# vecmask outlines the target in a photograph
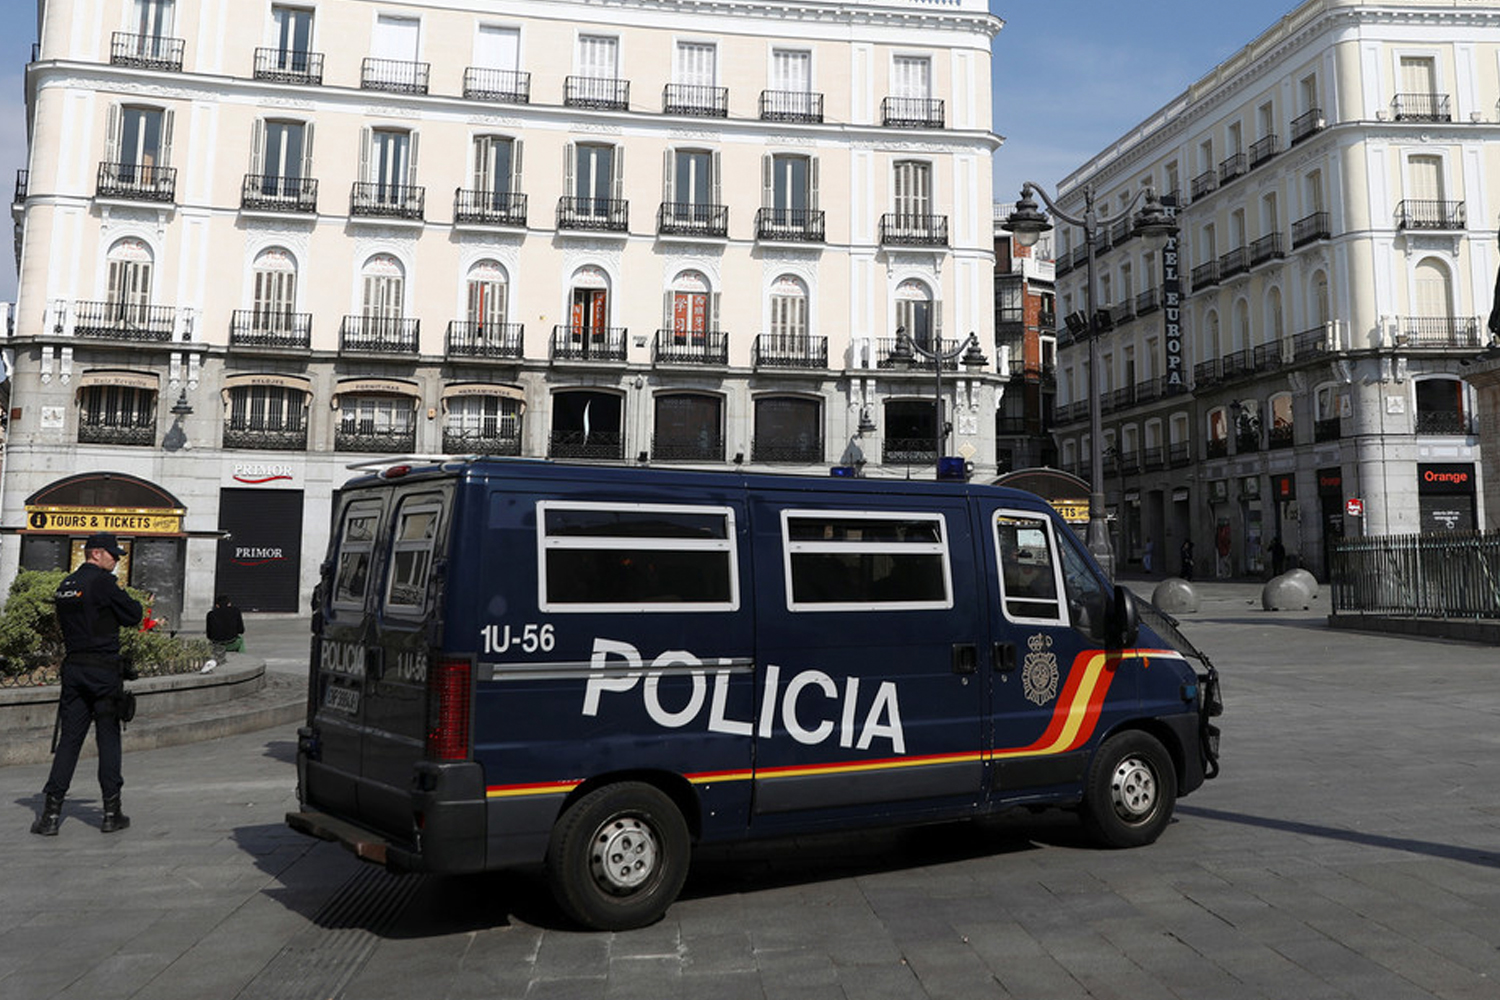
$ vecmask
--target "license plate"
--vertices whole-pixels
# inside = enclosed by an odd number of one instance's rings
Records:
[[[323,700],[323,708],[330,710],[353,715],[358,713],[360,692],[356,689],[330,684],[325,688]]]

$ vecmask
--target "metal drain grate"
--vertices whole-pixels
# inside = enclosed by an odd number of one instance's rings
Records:
[[[312,925],[286,944],[238,995],[235,1000],[336,1000],[371,956],[380,938],[390,930],[422,881],[419,875],[393,876],[382,869],[369,867],[349,878],[312,918]]]

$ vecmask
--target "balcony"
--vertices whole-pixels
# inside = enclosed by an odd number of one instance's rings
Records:
[[[1250,267],[1255,267],[1275,259],[1280,259],[1286,256],[1283,235],[1279,232],[1274,232],[1254,240],[1250,246]]]
[[[728,366],[728,334],[723,331],[693,331],[670,329],[657,329],[652,346],[652,364],[657,365],[681,365]]]
[[[713,462],[723,462],[725,454],[724,437],[723,432],[713,433],[705,432],[696,436],[682,437],[675,434],[652,434],[651,457],[653,461]]]
[[[175,199],[176,168],[148,164],[103,162],[99,165],[96,184],[96,197],[163,203],[172,203]]]
[[[1223,458],[1228,456],[1228,438],[1215,438],[1207,441],[1205,447],[1205,457],[1208,459]]]
[[[307,85],[321,85],[323,81],[324,53],[294,51],[273,47],[259,47],[254,50],[253,78],[262,81]]]
[[[762,208],[757,210],[755,221],[757,241],[774,241],[820,243],[825,242],[825,214],[823,210],[811,209],[788,209]]]
[[[1321,108],[1313,108],[1292,120],[1291,125],[1291,143],[1295,145],[1317,133],[1326,127],[1326,121]]]
[[[524,324],[457,320],[449,322],[446,332],[445,345],[446,356],[450,359],[508,360],[520,359],[523,355]]]
[[[900,367],[893,357],[898,342],[897,338],[876,338],[876,365],[878,369],[901,371]],[[963,341],[944,339],[934,345],[931,339],[925,339],[919,342],[925,348],[940,353],[955,352]],[[914,372],[933,372],[935,362],[914,354],[910,368]],[[958,369],[959,359],[954,357],[942,362],[943,371],[954,371]]]
[[[826,336],[759,334],[755,339],[753,347],[753,363],[756,368],[820,370],[828,368],[828,345]]]
[[[565,196],[560,198],[557,206],[556,225],[559,230],[572,230],[618,232],[628,232],[628,200]]]
[[[582,327],[559,324],[553,327],[550,346],[550,356],[553,361],[581,361],[586,362],[623,363],[627,358],[627,327]]]
[[[570,75],[565,78],[564,106],[596,110],[629,110],[629,81],[622,79]]]
[[[1109,233],[1110,244],[1114,247],[1119,247],[1123,245],[1135,236],[1134,221],[1131,217],[1127,217],[1119,220],[1110,226]]]
[[[91,422],[81,418],[78,427],[78,443],[117,446],[151,446],[155,444],[156,427],[154,421],[148,425],[124,424]]]
[[[335,447],[336,451],[384,454],[410,454],[415,452],[416,432],[415,427],[378,430],[366,425],[372,422],[363,422],[352,426],[340,425],[335,434]]]
[[[944,103],[942,99],[911,97],[886,97],[881,102],[881,124],[888,127],[917,128],[942,128],[944,124]]]
[[[657,217],[657,234],[664,236],[679,236],[722,239],[727,236],[729,210],[727,205],[692,203],[661,203]]]
[[[759,100],[759,120],[794,123],[822,123],[824,119],[824,94],[801,91],[766,90],[761,92]]]
[[[530,72],[478,67],[466,67],[462,83],[463,97],[468,100],[521,104],[530,103]]]
[[[256,174],[246,174],[243,179],[241,197],[241,210],[252,211],[297,214],[316,214],[318,182],[312,178],[290,177]]]
[[[932,436],[920,438],[885,438],[882,443],[882,451],[881,460],[884,465],[891,466],[935,464],[937,456],[937,445]]]
[[[430,64],[425,62],[383,59],[366,57],[362,61],[360,89],[409,94],[428,94]]]
[[[1112,326],[1117,327],[1122,326],[1136,318],[1134,303],[1133,299],[1106,307],[1109,313]]]
[[[1216,285],[1220,282],[1220,266],[1218,260],[1212,260],[1192,268],[1190,275],[1190,282],[1194,292]]]
[[[425,188],[421,186],[375,182],[354,182],[351,189],[350,216],[358,218],[383,218],[422,221],[425,215]]]
[[[1400,317],[1398,343],[1403,337],[1407,346],[1422,347],[1441,347],[1476,348],[1482,346],[1480,338],[1480,321],[1474,317]]]
[[[1396,212],[1398,230],[1462,230],[1466,228],[1466,205],[1464,201],[1448,201],[1417,199],[1405,199],[1398,204]]]
[[[1319,419],[1314,422],[1314,441],[1319,443],[1338,440],[1341,436],[1341,420],[1338,416],[1330,418]]]
[[[668,84],[663,88],[662,114],[685,116],[728,118],[728,88],[708,85]]]
[[[1172,468],[1181,468],[1192,464],[1191,449],[1187,442],[1178,442],[1170,445],[1168,451],[1168,465]]]
[[[487,433],[477,430],[455,429],[444,428],[442,439],[442,451],[447,454],[508,456],[520,456],[522,452],[522,441],[519,431],[512,433]]]
[[[1253,359],[1253,351],[1249,348],[1225,354],[1221,360],[1220,377],[1221,381],[1229,381],[1248,376],[1254,372]]]
[[[418,353],[420,320],[415,318],[347,315],[342,320],[340,331],[340,351],[349,352],[413,356]]]
[[[12,202],[13,209],[23,206],[28,197],[29,183],[29,170],[23,168],[17,170]]]
[[[1268,432],[1268,449],[1273,450],[1295,447],[1294,435],[1294,427],[1291,423],[1273,425]]]
[[[764,441],[759,438],[753,438],[751,444],[751,461],[759,463],[812,464],[821,464],[824,460],[824,446],[821,439],[809,437],[805,439]]]
[[[1060,426],[1084,420],[1088,415],[1088,403],[1084,401],[1076,401],[1056,406],[1054,412],[1056,424]]]
[[[1422,122],[1452,122],[1450,95],[1435,93],[1397,93],[1392,101],[1391,108],[1392,116],[1395,121]]]
[[[183,39],[130,33],[116,31],[111,36],[110,65],[148,69],[158,71],[182,72],[185,43]]]
[[[1210,170],[1195,176],[1190,183],[1191,196],[1194,200],[1217,189],[1218,185],[1218,178],[1214,171]]]
[[[881,245],[925,246],[948,246],[948,218],[944,215],[931,215],[900,213],[886,213],[880,217],[879,238]]]
[[[1134,303],[1135,315],[1139,317],[1147,315],[1161,308],[1162,296],[1159,288],[1151,288],[1142,291],[1135,296]]]
[[[454,225],[482,225],[525,228],[527,221],[527,195],[520,193],[456,189],[454,200]]]
[[[1249,146],[1249,169],[1254,169],[1271,159],[1280,152],[1279,138],[1275,133],[1264,136]]]
[[[231,314],[230,337],[230,349],[245,348],[277,349],[304,351],[310,349],[311,339],[312,314],[258,310],[236,310]]]
[[[285,451],[306,451],[308,435],[306,426],[283,428],[273,428],[261,426],[238,426],[232,423],[224,425],[222,447],[227,448]]]
[[[620,432],[596,431],[587,432],[553,430],[549,437],[548,457],[555,459],[570,459],[608,461],[618,461],[624,459],[624,441]]]
[[[1253,350],[1252,358],[1253,370],[1257,372],[1262,372],[1280,369],[1284,363],[1284,345],[1280,340],[1256,346]]]
[[[142,343],[166,343],[172,340],[176,319],[174,307],[103,301],[78,301],[72,306],[74,336]]]
[[[1249,255],[1248,248],[1241,246],[1227,252],[1219,258],[1219,279],[1223,281],[1249,270]]]
[[[1292,245],[1294,249],[1315,241],[1331,238],[1331,220],[1330,213],[1326,211],[1318,211],[1294,222],[1292,230]]]
[[[1235,436],[1237,455],[1261,451],[1261,441],[1258,427],[1252,424],[1239,427]]]
[[[1417,434],[1455,435],[1467,435],[1473,433],[1473,423],[1467,414],[1454,410],[1419,410],[1415,413],[1414,429]]]
[[[1193,379],[1195,387],[1201,388],[1210,386],[1220,381],[1219,364],[1218,359],[1212,359],[1195,364],[1193,372]]]
[[[1242,175],[1246,172],[1246,158],[1244,153],[1236,153],[1221,161],[1218,168],[1218,179],[1221,186]]]
[[[1298,362],[1330,353],[1327,330],[1322,325],[1294,335],[1292,339],[1293,359]]]

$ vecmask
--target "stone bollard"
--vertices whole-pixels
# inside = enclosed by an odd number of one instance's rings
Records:
[[[1273,578],[1264,585],[1262,595],[1263,608],[1268,611],[1281,610],[1308,609],[1316,591],[1316,581],[1310,586],[1301,576],[1312,576],[1305,571],[1295,570]]]
[[[1309,570],[1297,568],[1288,571],[1285,576],[1294,578],[1302,582],[1308,589],[1311,599],[1316,599],[1319,595],[1319,585],[1317,579]]]
[[[1152,594],[1151,602],[1163,611],[1173,615],[1197,612],[1199,608],[1199,596],[1195,587],[1188,581],[1179,577],[1169,577],[1156,586]]]

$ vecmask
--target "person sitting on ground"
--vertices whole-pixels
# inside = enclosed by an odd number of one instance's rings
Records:
[[[234,606],[227,595],[221,594],[216,596],[214,608],[208,613],[206,621],[206,634],[211,643],[215,658],[222,657],[226,651],[243,652],[245,647],[243,638],[244,624],[242,615],[238,607]]]

